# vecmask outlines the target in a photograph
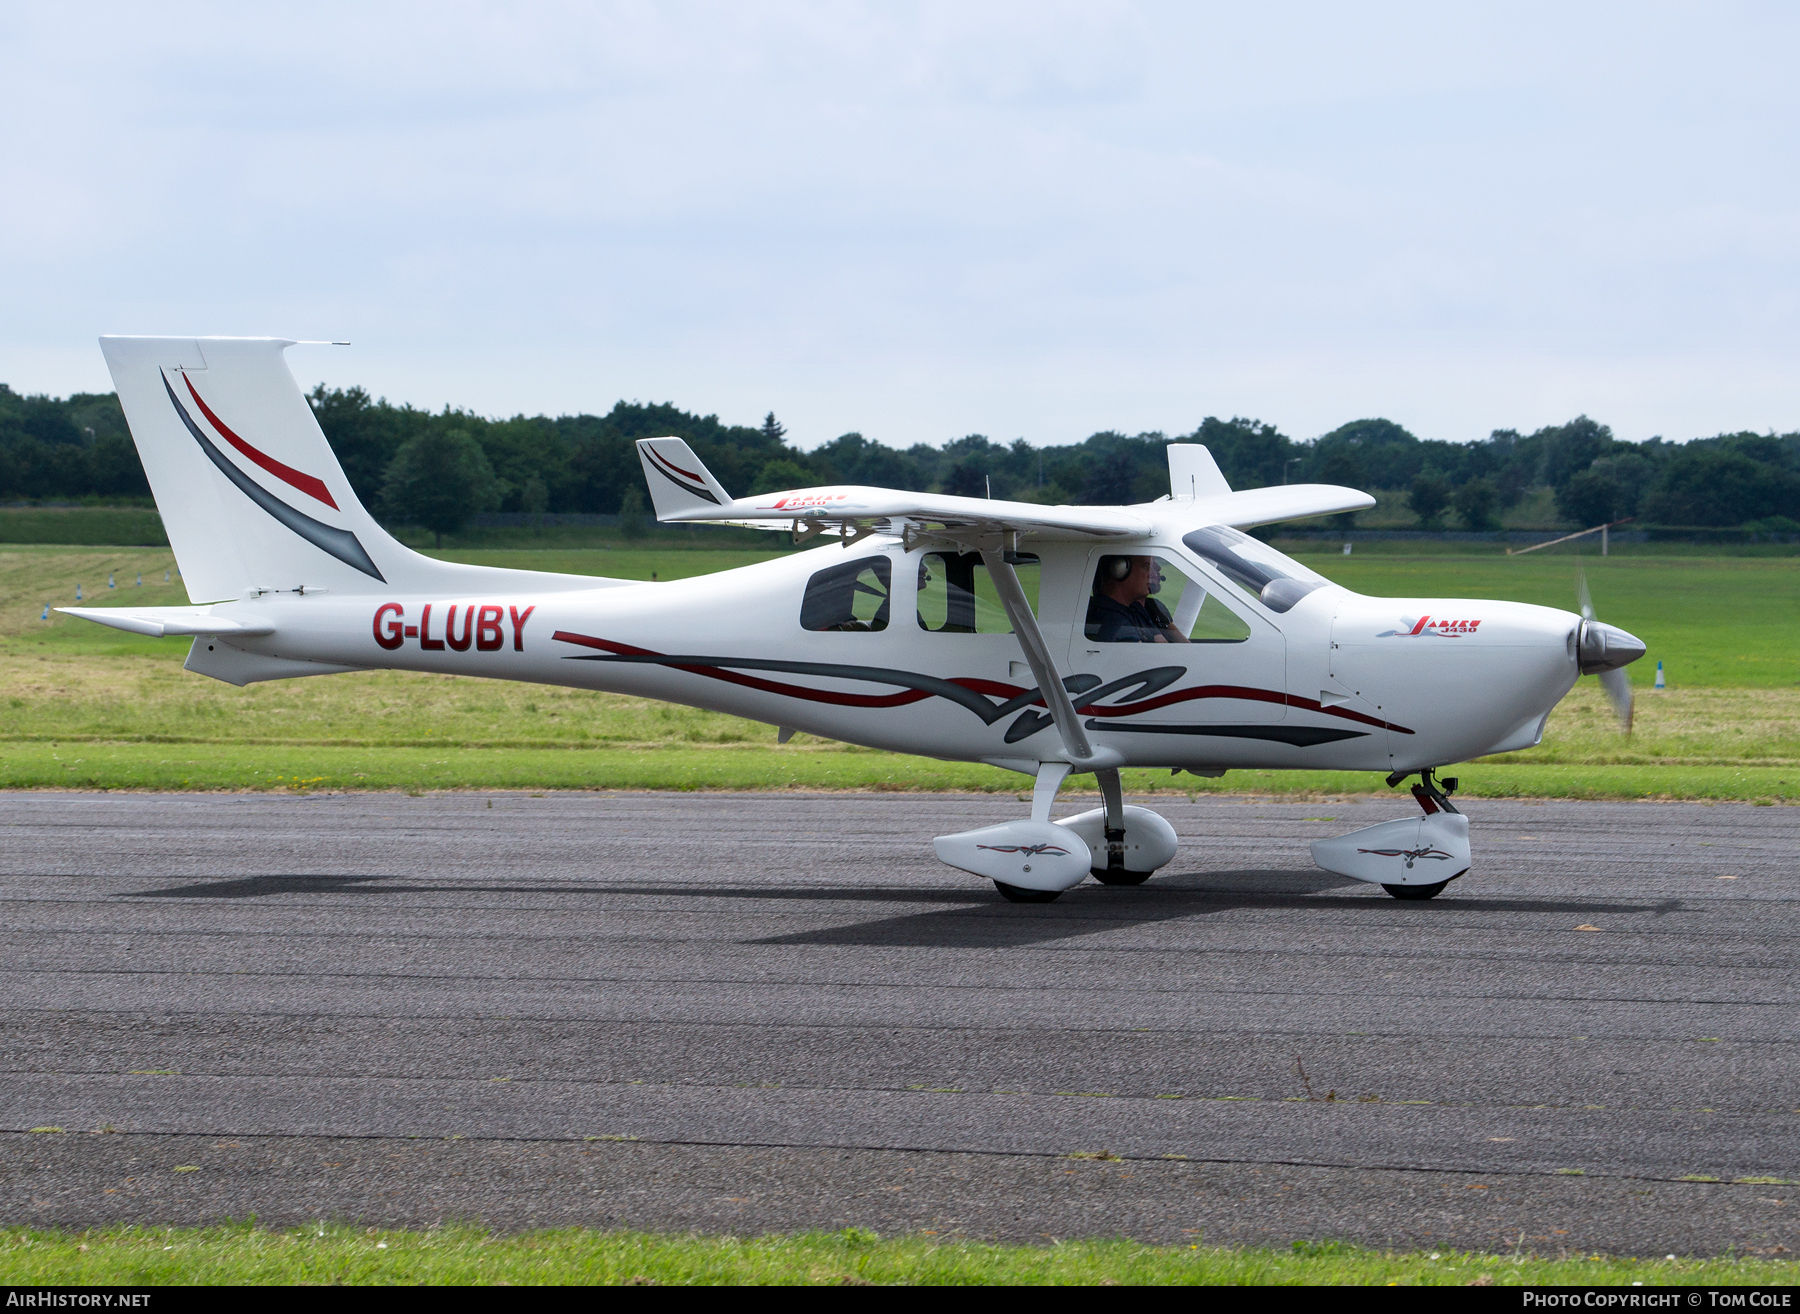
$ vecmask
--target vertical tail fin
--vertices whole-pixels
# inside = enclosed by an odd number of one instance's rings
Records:
[[[282,357],[289,340],[273,339],[101,337],[100,343],[191,600],[201,602],[237,598],[250,589],[309,586],[345,592],[385,591],[394,573],[423,561],[383,532],[356,497]]]
[[[675,437],[636,440],[657,518],[664,521],[676,513],[726,505],[732,500],[717,480],[698,459],[684,440]]]
[[[1229,494],[1231,490],[1210,452],[1204,445],[1172,443],[1166,449],[1170,471],[1172,500],[1179,502]]]
[[[339,593],[448,592],[504,586],[550,592],[628,584],[604,578],[488,567],[434,560],[410,550],[387,534],[360,503],[282,356],[290,340],[266,338],[107,337],[99,340],[192,603],[235,600],[251,590],[325,589]]]

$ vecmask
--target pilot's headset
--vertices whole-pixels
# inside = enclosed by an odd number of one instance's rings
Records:
[[[1124,580],[1131,574],[1135,558],[1129,556],[1109,555],[1101,558],[1095,580],[1095,591],[1104,582],[1116,582]],[[1155,557],[1150,557],[1151,571],[1148,591],[1152,596],[1160,592],[1163,581],[1160,566]]]
[[[1133,566],[1131,556],[1107,555],[1100,558],[1095,578],[1094,591],[1099,592],[1102,584],[1121,581],[1130,576]]]

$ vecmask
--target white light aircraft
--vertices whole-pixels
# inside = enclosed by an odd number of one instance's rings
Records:
[[[1422,812],[1312,845],[1316,863],[1407,898],[1431,898],[1470,867],[1469,826],[1434,773],[1449,763],[1538,744],[1550,711],[1584,673],[1599,673],[1622,716],[1630,717],[1625,666],[1645,652],[1637,638],[1584,614],[1510,602],[1358,596],[1242,532],[1257,525],[1372,507],[1368,494],[1319,484],[1232,491],[1203,445],[1169,445],[1170,495],[1133,507],[1055,506],[838,485],[733,499],[679,437],[640,440],[638,448],[659,521],[780,529],[823,546],[756,565],[681,581],[651,583],[444,563],[410,551],[382,530],[357,499],[284,361],[285,339],[105,337],[100,341],[193,606],[59,609],[136,634],[194,636],[186,669],[235,684],[383,668],[462,674],[617,692],[703,707],[843,742],[1015,770],[1035,779],[1030,817],[935,840],[941,861],[990,880],[1011,901],[1045,902],[1092,875],[1108,885],[1138,885],[1175,856],[1177,834],[1156,812],[1123,803],[1120,769],[1146,766],[1215,777],[1232,768],[1374,770],[1411,787]],[[1104,806],[1053,822],[1054,798],[1070,774],[1095,775]]]

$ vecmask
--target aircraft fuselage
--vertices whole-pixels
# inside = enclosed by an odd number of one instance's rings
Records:
[[[258,656],[354,668],[390,668],[556,684],[678,702],[885,750],[1035,769],[1064,755],[1014,633],[929,629],[920,567],[931,550],[876,536],[846,549],[833,545],[726,572],[677,581],[571,591],[364,597],[278,592],[215,607],[213,613],[273,626],[263,638],[232,637],[232,647]],[[1277,613],[1233,585],[1171,535],[1105,548],[1078,542],[1036,542],[1038,623],[1096,747],[1134,767],[1412,770],[1536,743],[1544,718],[1576,681],[1578,616],[1555,609],[1496,601],[1370,598],[1327,584]],[[1084,629],[1097,559],[1122,552],[1156,555],[1206,589],[1240,626],[1230,639],[1186,644],[1096,641]],[[820,632],[802,627],[802,608],[815,576],[859,562],[886,563],[884,628]],[[200,639],[189,666],[205,671],[208,640]]]

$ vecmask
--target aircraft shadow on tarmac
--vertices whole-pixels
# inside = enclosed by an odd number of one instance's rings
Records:
[[[760,939],[752,943],[860,946],[975,948],[1025,946],[1131,927],[1247,909],[1405,916],[1410,920],[1436,914],[1482,912],[1551,912],[1561,914],[1611,914],[1646,911],[1659,916],[1680,907],[1675,900],[1662,905],[1511,899],[1442,899],[1428,903],[1401,904],[1359,882],[1310,871],[1240,871],[1165,878],[1157,883],[1122,889],[1083,885],[1051,905],[1010,905],[986,900],[949,909]],[[1331,893],[1344,887],[1354,887],[1359,893]]]
[[[583,883],[526,882],[469,884],[428,881],[393,875],[266,875],[195,883],[152,890],[121,892],[117,898],[245,899],[294,894],[341,894],[363,896],[454,893],[606,895],[806,901],[953,904],[988,903],[995,897],[984,888],[964,892],[947,889],[910,890],[878,887],[799,886],[741,887],[697,886],[676,883],[623,885],[599,880]]]
[[[759,902],[929,904],[933,910],[751,940],[755,944],[940,948],[1022,947],[1124,928],[1247,909],[1325,912],[1417,919],[1449,914],[1494,913],[1616,914],[1692,911],[1677,899],[1648,904],[1551,899],[1455,898],[1455,885],[1436,901],[1401,904],[1363,883],[1317,871],[1241,870],[1171,875],[1137,887],[1080,886],[1052,905],[1015,905],[1002,902],[984,887],[907,889],[875,886],[781,886],[523,882],[479,884],[424,882],[394,876],[270,875],[202,882],[122,895],[137,898],[238,899],[304,894],[402,897],[445,893],[611,895],[666,898],[751,900]]]

